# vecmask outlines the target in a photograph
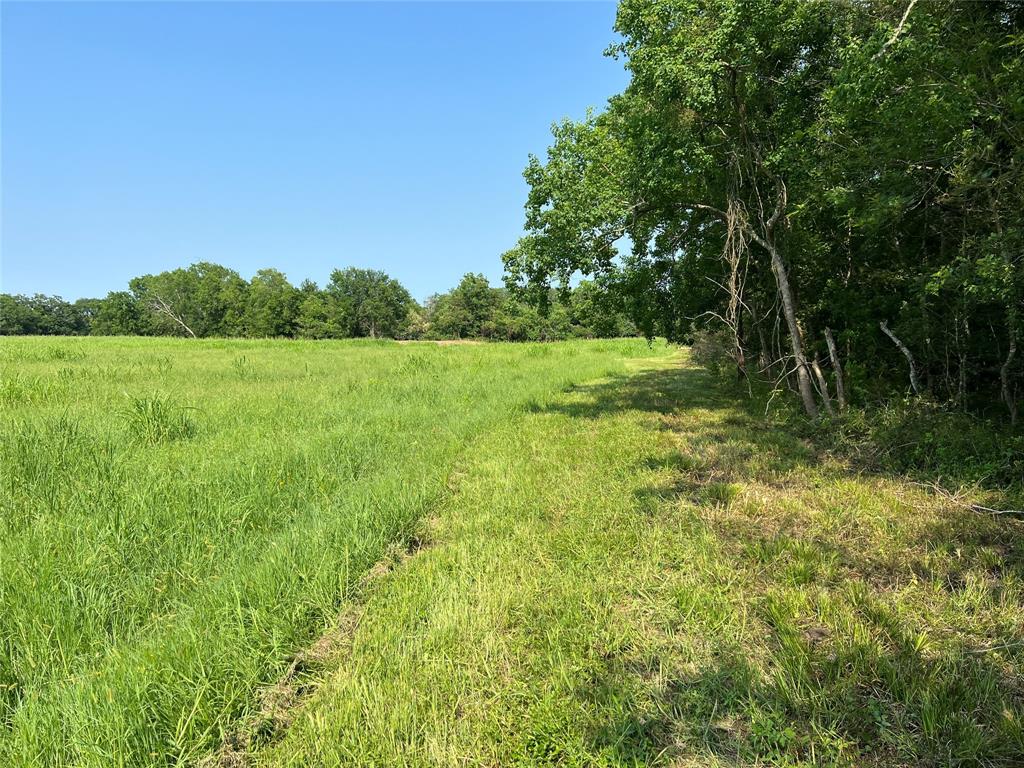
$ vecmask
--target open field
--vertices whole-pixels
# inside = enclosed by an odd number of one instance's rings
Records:
[[[325,628],[355,584],[393,542],[405,540],[423,515],[445,496],[454,461],[472,451],[475,439],[527,409],[541,407],[570,384],[624,371],[628,358],[666,353],[639,340],[548,345],[447,347],[365,342],[287,342],[4,338],[0,408],[0,765],[184,765],[220,744],[231,722],[251,709],[256,689],[279,675],[294,654]]]
[[[20,339],[3,341],[0,576],[4,765],[148,766],[519,765],[609,766],[1012,765],[1024,762],[1024,576],[1018,520],[979,514],[900,477],[865,474],[807,444],[671,348],[634,341],[515,345]]]
[[[1024,563],[1021,558],[1022,523],[973,513],[903,479],[860,474],[772,424],[705,372],[677,358],[658,361],[633,374],[587,385],[490,433],[458,466],[456,492],[445,499],[421,535],[423,546],[377,582],[355,614],[339,624],[325,659],[296,684],[315,691],[303,704],[250,724],[250,763],[268,768],[332,765],[791,766],[1009,766],[1024,761]]]

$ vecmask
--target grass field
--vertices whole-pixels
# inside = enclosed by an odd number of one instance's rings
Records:
[[[636,341],[446,347],[361,343],[27,340],[4,341],[1,574],[3,725],[0,765],[313,766],[341,765],[784,766],[1015,765],[1024,761],[1024,567],[1019,520],[978,513],[906,478],[861,473],[840,458],[823,454],[688,362],[685,353]]]
[[[859,474],[840,460],[822,456],[697,368],[675,358],[583,387],[492,432],[459,464],[454,488],[420,533],[421,547],[412,555],[402,554],[319,644],[309,668],[267,698],[263,712],[220,758],[244,752],[249,764],[272,768],[331,765],[708,766],[1009,766],[1024,761],[1024,685],[1024,591],[1019,522],[979,515],[904,479]]]
[[[539,407],[570,384],[624,370],[626,359],[654,354],[642,341],[510,346],[440,346],[358,342],[334,343],[16,338],[1,341],[0,408],[0,765],[186,765],[217,746],[231,723],[251,709],[255,690],[280,674],[293,654],[323,630],[356,583],[393,542],[405,540],[420,518],[444,497],[454,461],[472,451],[475,439],[525,410]]]

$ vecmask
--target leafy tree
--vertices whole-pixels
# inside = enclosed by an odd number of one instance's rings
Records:
[[[1024,6],[1016,2],[962,2],[955,0],[843,3],[805,0],[622,0],[615,25],[622,41],[612,49],[631,73],[630,85],[600,114],[556,125],[545,161],[532,157],[524,173],[529,186],[525,238],[504,257],[509,283],[543,305],[551,284],[568,285],[574,274],[596,275],[644,333],[685,340],[703,326],[727,329],[737,370],[745,376],[755,353],[759,371],[798,390],[808,414],[832,410],[830,388],[841,390],[844,365],[862,397],[880,382],[907,382],[906,365],[915,366],[923,393],[960,402],[1002,400],[1013,421],[1021,383],[1022,250]]]
[[[0,335],[20,335],[38,333],[39,321],[28,297],[19,295],[0,294]]]
[[[133,295],[149,311],[152,331],[158,335],[218,336],[237,336],[242,334],[247,284],[235,271],[216,264],[201,262],[187,268],[134,278],[129,284]]]
[[[246,295],[246,306],[243,318],[243,326],[248,337],[280,337],[293,335],[299,308],[300,295],[288,281],[285,275],[276,269],[263,269],[258,271],[250,281]]]
[[[634,335],[637,330],[622,311],[622,297],[620,291],[613,286],[603,286],[592,280],[583,280],[572,290],[570,298],[570,320],[576,328],[576,335],[607,338]]]
[[[91,326],[91,334],[96,335],[143,335],[146,330],[143,317],[144,311],[137,299],[130,292],[124,291],[108,293],[107,297],[101,301]]]
[[[301,338],[314,339],[341,338],[347,335],[350,323],[346,308],[340,306],[337,298],[320,290],[315,282],[306,279],[299,288],[297,310],[295,325],[297,335]]]
[[[94,308],[93,300],[82,300],[75,304],[70,304],[58,296],[49,296],[38,294],[32,296],[0,294],[0,335],[83,335],[88,333],[91,314]]]
[[[431,318],[435,332],[441,335],[459,338],[477,337],[481,335],[481,329],[493,316],[501,300],[501,293],[491,287],[484,275],[471,273],[465,275],[457,287],[448,293],[436,298]]]
[[[407,290],[398,282],[381,271],[355,268],[332,271],[330,282],[325,290],[335,301],[335,308],[343,311],[348,323],[348,336],[395,337],[401,334],[413,301]]]

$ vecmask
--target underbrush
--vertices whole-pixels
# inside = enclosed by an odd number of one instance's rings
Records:
[[[749,379],[739,379],[726,334],[705,332],[695,335],[690,358],[721,380],[722,384],[746,395],[752,412],[759,412],[814,442],[817,447],[844,458],[863,469],[897,474],[953,490],[969,486],[999,493],[1010,502],[1024,500],[1024,430],[1012,428],[1006,423],[965,412],[953,405],[928,399],[893,396],[885,400],[852,406],[844,412],[813,422],[807,419],[793,396],[749,370]]]
[[[971,485],[1003,489],[1019,495],[1024,491],[1024,434],[993,422],[929,402],[904,400],[874,407],[855,409],[814,429],[818,441],[865,464],[942,484]]]

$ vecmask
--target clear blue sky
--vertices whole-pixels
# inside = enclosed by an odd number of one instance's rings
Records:
[[[553,120],[580,117],[626,85],[622,64],[601,55],[613,38],[614,3],[67,3],[4,3],[2,7],[2,248],[0,291],[11,293],[50,293],[73,299],[124,289],[129,278],[209,259],[235,269],[248,279],[257,268],[277,266],[296,283],[307,277],[324,284],[332,268],[352,265],[382,269],[401,280],[417,298],[448,289],[467,271],[482,272],[497,284],[502,274],[500,256],[521,234],[526,187],[520,175],[530,153],[544,153]]]

